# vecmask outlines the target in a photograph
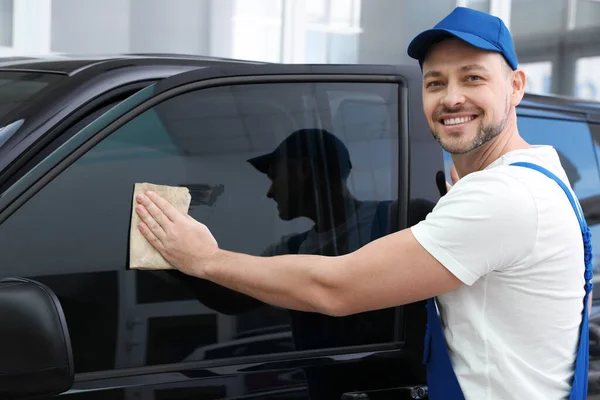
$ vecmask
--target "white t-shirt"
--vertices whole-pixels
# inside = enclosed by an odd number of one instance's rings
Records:
[[[581,232],[576,215],[565,193],[556,182],[537,171],[507,164],[519,161],[535,163],[553,172],[569,187],[569,183],[555,150],[548,146],[537,146],[532,149],[513,151],[500,158],[484,170],[469,174],[458,182],[439,202],[426,219],[411,229],[419,243],[465,285],[438,297],[441,319],[453,366],[466,399],[486,400],[535,399],[551,400],[564,398],[569,392],[578,341],[584,293],[584,258]]]

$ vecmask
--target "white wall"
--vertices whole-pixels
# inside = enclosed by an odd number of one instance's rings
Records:
[[[13,26],[13,0],[0,0],[0,46],[12,46]]]
[[[129,51],[134,52],[155,52],[193,54],[209,54],[210,14],[209,0],[181,0],[166,2],[162,0],[130,0],[130,42]]]
[[[408,45],[414,36],[423,30],[433,26],[456,6],[456,0],[363,0],[361,12],[361,27],[363,31],[359,38],[358,63],[385,63],[397,64],[414,62],[406,53]]]
[[[55,52],[67,53],[90,54],[94,53],[101,54],[127,52],[130,46],[129,33],[131,28],[130,23],[130,1],[118,0],[84,1],[80,0],[51,0],[51,50]]]
[[[10,29],[12,30],[10,46],[6,41],[4,47],[0,42],[0,57],[9,56],[22,56],[38,54],[50,54],[50,14],[51,0],[19,0],[13,2],[11,7],[6,7],[3,11],[11,11],[3,16],[12,19]],[[3,23],[1,16],[0,18],[0,24]],[[3,13],[0,9],[0,15]]]
[[[132,52],[136,53],[151,52],[195,54],[208,54],[210,50],[210,0],[179,0],[175,2],[167,2],[163,0],[104,0],[100,1],[62,0],[51,0],[51,48],[53,52],[83,54],[110,54]]]

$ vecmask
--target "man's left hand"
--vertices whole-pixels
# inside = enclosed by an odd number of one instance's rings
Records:
[[[138,204],[136,210],[141,220],[138,228],[149,243],[174,267],[187,274],[202,277],[204,267],[208,262],[219,250],[218,244],[209,229],[203,224],[197,221],[190,216],[182,213],[175,208],[167,201],[154,192],[148,192],[136,198]]]

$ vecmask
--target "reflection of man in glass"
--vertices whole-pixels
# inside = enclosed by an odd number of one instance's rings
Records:
[[[280,219],[290,221],[304,216],[314,222],[313,228],[300,234],[286,236],[268,248],[262,255],[297,254],[341,255],[353,251],[371,241],[390,232],[390,206],[393,202],[360,201],[351,193],[347,185],[347,180],[352,168],[349,152],[340,139],[325,130],[315,129],[305,129],[292,132],[273,152],[248,160],[255,168],[269,177],[271,184],[266,196],[276,201]]]

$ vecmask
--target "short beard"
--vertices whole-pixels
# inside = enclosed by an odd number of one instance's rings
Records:
[[[439,135],[433,130],[432,131],[433,136],[443,149],[447,152],[455,155],[466,154],[490,141],[500,135],[505,130],[509,115],[509,110],[508,97],[506,101],[505,113],[502,119],[498,124],[492,125],[484,125],[481,123],[478,131],[474,139],[468,145],[464,147],[459,144],[455,146],[442,142]],[[463,110],[457,109],[455,110],[445,110],[444,113],[458,113]],[[483,118],[483,113],[479,113],[477,116]]]

